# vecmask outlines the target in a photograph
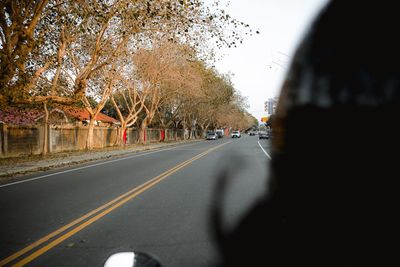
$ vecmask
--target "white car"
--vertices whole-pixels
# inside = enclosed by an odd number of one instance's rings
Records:
[[[217,133],[213,132],[208,132],[206,135],[206,140],[217,140],[218,138],[218,137]]]
[[[234,131],[231,133],[231,137],[234,138],[240,138],[241,136],[240,131]]]
[[[270,135],[268,131],[260,131],[259,134],[259,139],[269,139],[270,137]]]

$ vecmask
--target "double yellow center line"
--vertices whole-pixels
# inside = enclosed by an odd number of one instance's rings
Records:
[[[143,184],[123,194],[109,202],[101,206],[51,233],[45,236],[19,251],[0,261],[0,266],[4,266],[26,254],[30,254],[11,266],[23,266],[40,256],[88,226],[129,201],[157,184],[172,174],[211,152],[229,143],[227,142],[209,149],[181,163],[159,175],[155,177]],[[42,245],[44,245],[40,249],[33,251],[33,250]]]

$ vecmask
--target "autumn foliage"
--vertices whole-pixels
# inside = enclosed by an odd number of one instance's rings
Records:
[[[144,129],[150,125],[166,128],[171,127],[208,129],[218,127],[244,127],[253,119],[245,111],[245,102],[236,101],[240,96],[231,83],[229,76],[220,74],[210,67],[216,49],[235,46],[242,42],[242,36],[252,31],[248,25],[229,16],[219,5],[218,0],[206,5],[202,0],[138,0],[68,0],[3,0],[0,4],[0,107],[27,105],[43,108],[47,114],[53,105],[82,105],[90,114],[87,148],[92,149],[94,118],[101,112],[112,113],[120,122],[122,140],[124,129],[134,127]]]

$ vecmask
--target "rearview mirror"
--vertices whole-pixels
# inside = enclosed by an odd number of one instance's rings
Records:
[[[110,256],[106,261],[104,265],[104,267],[162,267],[160,263],[153,257],[145,253],[141,252],[120,252]]]

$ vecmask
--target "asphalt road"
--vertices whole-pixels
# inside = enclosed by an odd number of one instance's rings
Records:
[[[239,139],[224,138],[214,141],[205,141],[137,154],[113,160],[104,161],[29,177],[23,177],[27,182],[0,186],[0,266],[84,266],[102,266],[109,255],[119,251],[144,251],[157,257],[164,267],[191,266],[211,266],[218,262],[218,256],[212,236],[209,222],[213,196],[219,175],[222,171],[229,175],[228,189],[223,208],[226,227],[232,228],[244,213],[258,197],[266,192],[270,155],[270,142],[266,140],[258,141],[257,136],[244,136]]]

